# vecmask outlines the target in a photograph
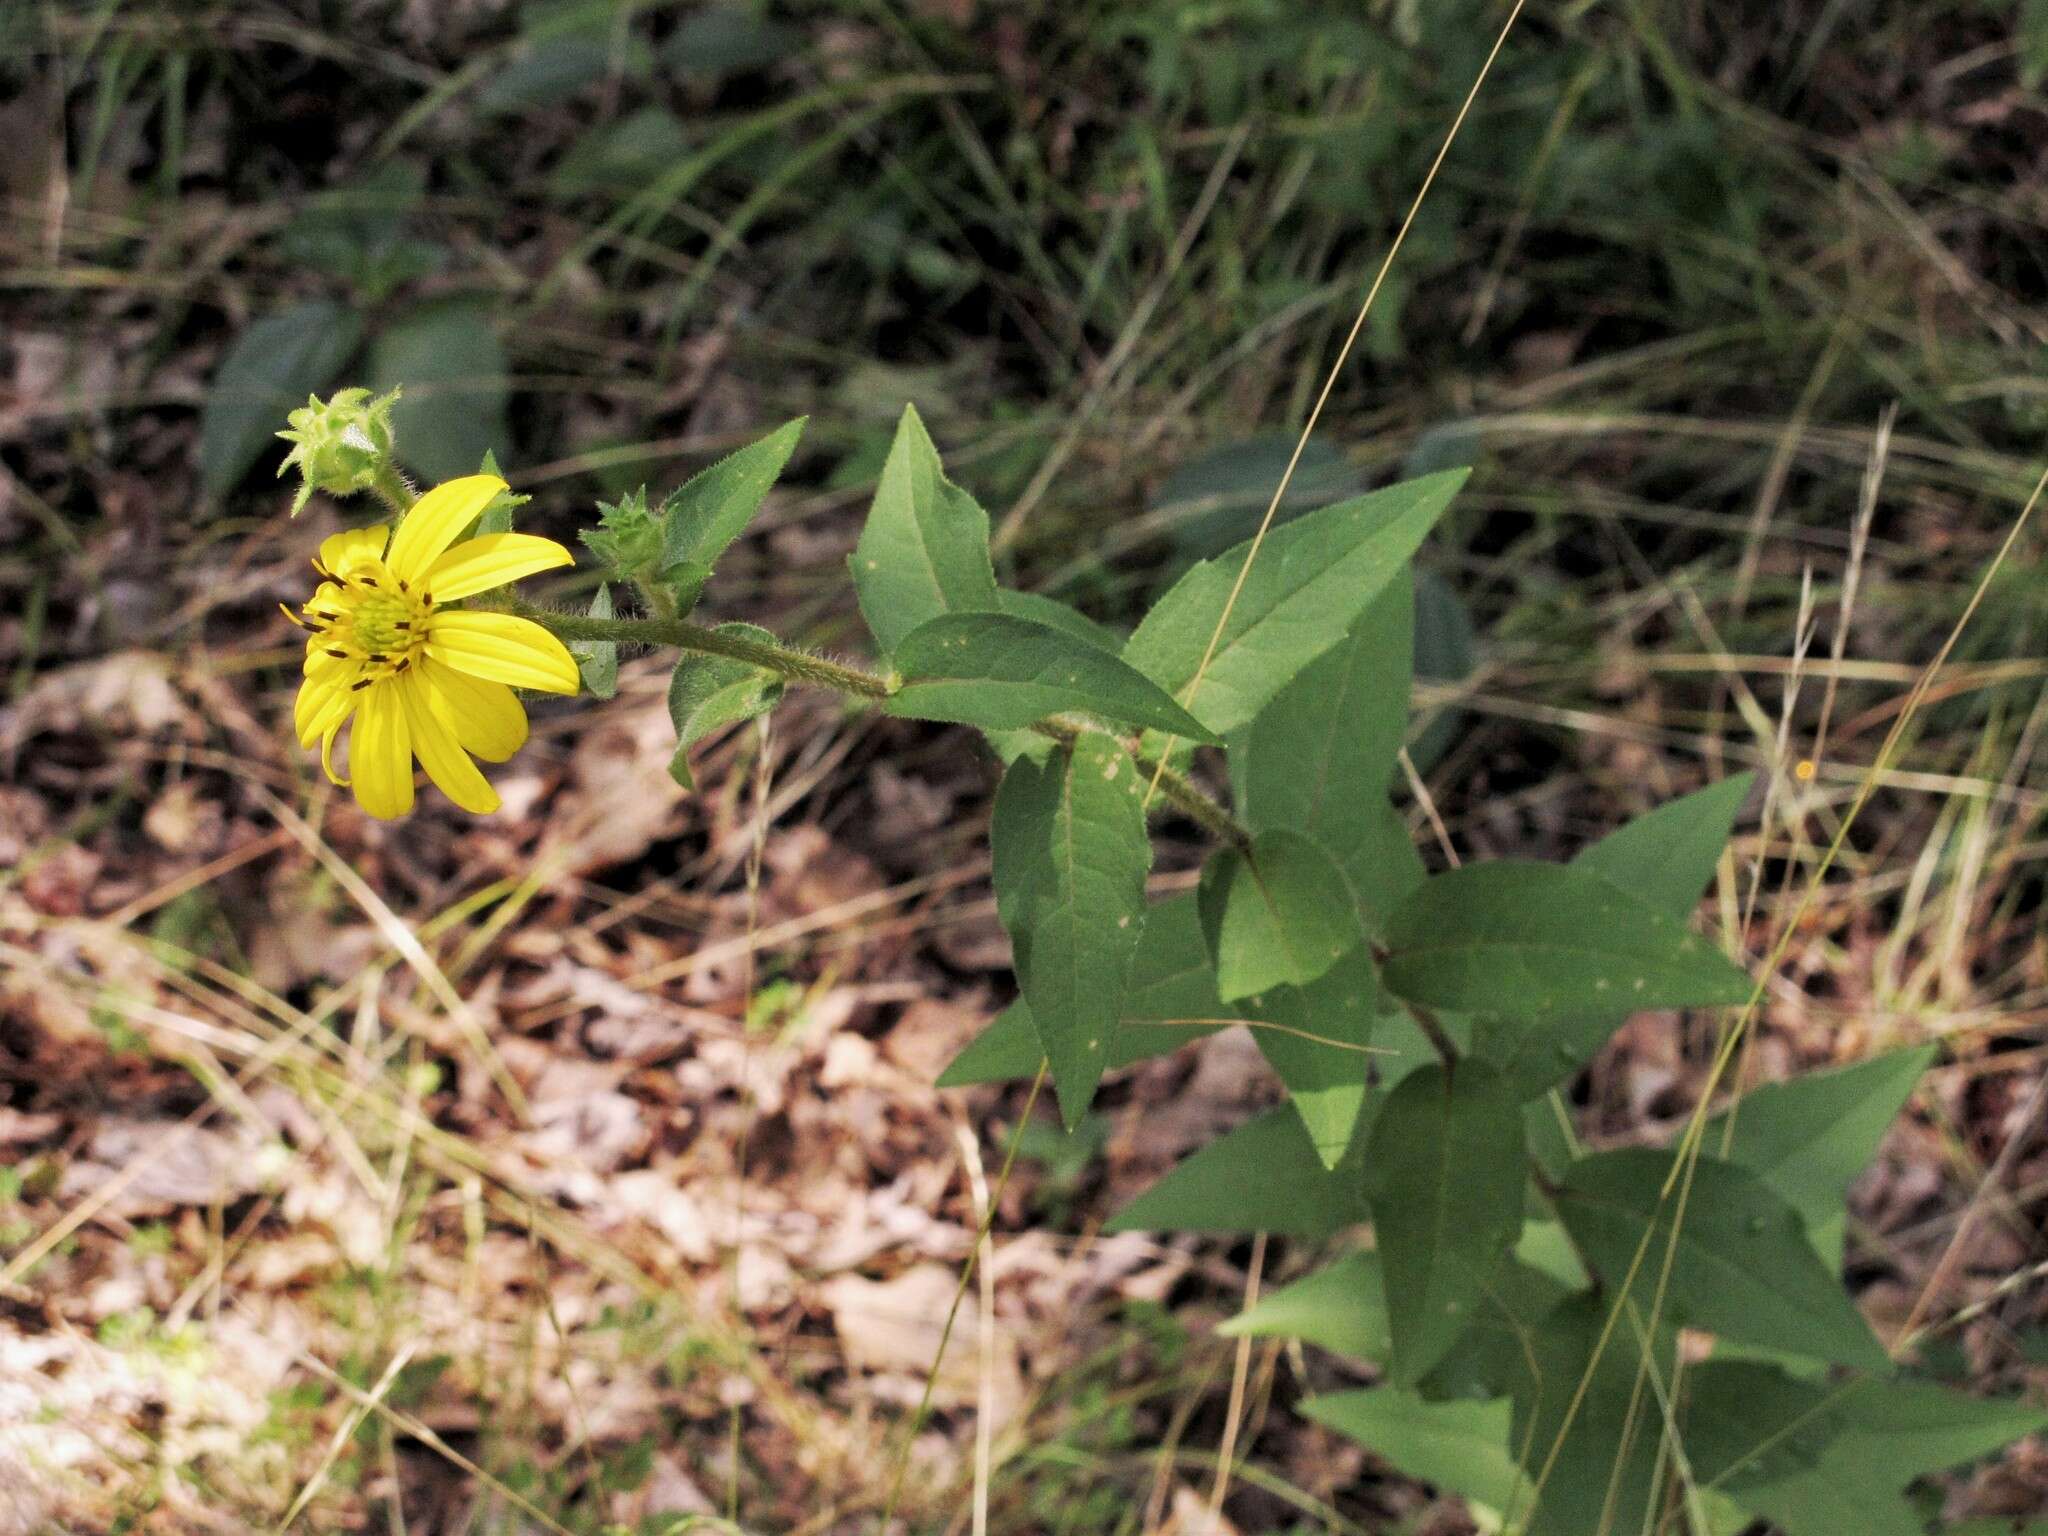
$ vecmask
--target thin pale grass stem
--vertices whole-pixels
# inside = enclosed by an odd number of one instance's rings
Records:
[[[1253,1339],[1248,1335],[1238,1340],[1234,1358],[1231,1390],[1215,1473],[1207,1504],[1206,1528],[1200,1536],[1216,1536],[1221,1530],[1221,1512],[1228,1490],[1243,1413]],[[1269,1236],[1263,1231],[1256,1234],[1246,1277],[1244,1311],[1251,1311],[1258,1302]]]
[[[394,1353],[385,1370],[365,1395],[337,1425],[318,1464],[275,1527],[276,1536],[283,1536],[324,1486],[342,1452],[364,1421],[388,1392],[416,1350],[417,1344],[408,1344]]]
[[[980,1242],[992,1227],[1016,1161],[1025,1130],[1049,1074],[1049,1063],[1042,1060],[1011,1136],[988,1209],[959,1276],[931,1368],[927,1374],[920,1399],[906,1430],[885,1502],[879,1531],[886,1534],[894,1517],[917,1434],[928,1415],[937,1379],[968,1284],[975,1271]]]
[[[1187,708],[1197,695],[1266,536],[1296,472],[1301,457],[1315,429],[1388,274],[1440,170],[1526,1],[1516,1],[1465,97],[1384,258],[1327,375],[1257,529],[1198,666],[1180,701]],[[1148,807],[1160,788],[1176,739],[1169,738],[1159,756],[1144,802]]]
[[[995,1351],[995,1292],[993,1266],[992,1208],[977,1139],[965,1123],[956,1126],[956,1135],[973,1202],[974,1215],[980,1231],[976,1263],[979,1281],[977,1404],[971,1509],[971,1536],[988,1536],[994,1405]]]

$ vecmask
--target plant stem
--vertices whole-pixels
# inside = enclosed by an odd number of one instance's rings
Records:
[[[895,691],[890,681],[880,675],[777,644],[757,641],[679,618],[608,619],[555,613],[515,604],[514,611],[537,622],[564,641],[597,641],[664,646],[743,661],[776,673],[792,681],[825,687],[870,700],[885,700]]]
[[[397,515],[402,516],[411,509],[417,499],[411,487],[391,461],[387,457],[381,461],[370,489]]]
[[[507,609],[538,623],[565,642],[601,641],[662,646],[731,658],[762,667],[796,683],[825,687],[872,702],[885,701],[895,692],[895,683],[879,674],[829,660],[792,647],[758,641],[673,617],[609,619],[552,612],[513,600]],[[1231,813],[1181,774],[1140,752],[1133,752],[1141,767],[1157,771],[1160,791],[1169,802],[1218,840],[1241,847],[1249,844],[1250,834]],[[1071,743],[1086,727],[1060,719],[1037,723],[1032,729],[1061,743]]]

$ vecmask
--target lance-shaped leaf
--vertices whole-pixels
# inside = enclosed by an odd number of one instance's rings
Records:
[[[1303,986],[1318,979],[1364,939],[1348,885],[1333,858],[1311,839],[1289,830],[1277,829],[1256,836],[1249,848],[1229,846],[1218,849],[1204,866],[1198,890],[1199,911],[1216,962],[1219,997],[1228,1003],[1279,986]]]
[[[1706,1125],[1701,1146],[1753,1171],[1797,1210],[1829,1270],[1839,1270],[1843,1254],[1846,1188],[1870,1163],[1882,1138],[1936,1053],[1935,1046],[1890,1052],[1859,1064],[1758,1087]]]
[[[1405,572],[1393,579],[1336,646],[1308,666],[1246,725],[1230,735],[1230,776],[1242,818],[1255,830],[1287,828],[1315,839],[1337,860],[1353,890],[1355,901],[1377,923],[1402,895],[1403,862],[1386,847],[1388,822],[1401,826],[1386,799],[1408,715],[1414,623],[1413,584]]]
[[[1002,588],[998,591],[996,607],[999,612],[1047,625],[1112,654],[1120,654],[1125,637],[1063,602],[1042,594]]]
[[[1919,1536],[1925,1525],[1898,1491],[1917,1477],[1989,1454],[2007,1443],[2048,1426],[2048,1413],[2020,1402],[1972,1398],[1924,1383],[1862,1379],[1835,1385],[1798,1380],[1768,1365],[1711,1360],[1688,1370],[1685,1445],[1695,1482],[1713,1487],[1750,1515],[1766,1518],[1792,1536],[1832,1536],[1848,1530],[1880,1536]]]
[[[1586,1536],[1602,1530],[1635,1532],[1656,1522],[1649,1516],[1664,1444],[1656,1392],[1649,1387],[1649,1371],[1668,1384],[1676,1347],[1676,1329],[1663,1319],[1651,1325],[1649,1301],[1640,1298],[1636,1314],[1612,1320],[1613,1296],[1587,1292],[1566,1298],[1540,1320],[1511,1358],[1517,1366],[1513,1441],[1530,1469],[1550,1468],[1538,1501],[1532,1478],[1520,1494],[1526,1536]]]
[[[989,554],[987,515],[971,497],[945,479],[938,455],[914,407],[906,407],[850,566],[861,610],[883,656],[890,656],[913,629],[946,612],[995,610],[999,602]]]
[[[1109,1231],[1144,1230],[1240,1233],[1263,1232],[1314,1239],[1323,1238],[1368,1218],[1362,1191],[1362,1146],[1335,1169],[1325,1167],[1296,1113],[1284,1104],[1191,1155],[1108,1221]]]
[[[1146,916],[1144,885],[1153,853],[1144,822],[1143,783],[1131,758],[1112,738],[1088,732],[1042,762],[1019,758],[1005,773],[992,814],[993,871],[999,917],[1012,939],[1017,977],[1047,1059],[1068,1127],[1078,1124],[1109,1061],[1120,1021],[1131,963]]]
[[[1726,846],[1732,825],[1754,779],[1745,772],[1675,800],[1629,823],[1582,851],[1570,867],[1606,878],[1652,909],[1682,924],[1690,917]],[[1627,1018],[1631,1006],[1592,1008],[1539,1020],[1518,1016],[1482,1020],[1475,1035],[1474,1049],[1498,1066],[1522,1098],[1532,1098],[1580,1068]]]
[[[1469,1323],[1493,1273],[1521,1230],[1526,1165],[1517,1106],[1492,1068],[1467,1058],[1452,1071],[1437,1065],[1412,1072],[1390,1095],[1374,1123],[1366,1160],[1373,1180],[1372,1206],[1392,1330],[1391,1377],[1398,1385],[1414,1385],[1442,1358]]]
[[[1193,893],[1186,893],[1150,907],[1131,963],[1120,1026],[1111,1042],[1107,1070],[1115,1070],[1151,1056],[1167,1053],[1237,1021],[1241,1011],[1222,1004],[1216,996],[1213,966],[1200,925]],[[937,1087],[953,1087],[1031,1077],[1045,1055],[1028,1004],[1021,998],[1007,1008],[951,1062],[938,1079]]]
[[[1392,1346],[1380,1257],[1374,1251],[1349,1254],[1293,1283],[1265,1295],[1254,1306],[1217,1326],[1217,1332],[1228,1337],[1277,1337],[1298,1339],[1337,1354],[1372,1362],[1383,1362]]]
[[[677,747],[670,764],[671,777],[687,790],[696,788],[688,763],[688,748],[712,732],[766,713],[780,700],[784,679],[770,671],[738,659],[689,653],[675,667],[668,692],[668,708],[677,732]],[[772,645],[776,638],[770,632],[749,624],[735,623],[718,626],[716,631]]]
[[[1459,1495],[1499,1516],[1514,1507],[1527,1508],[1530,1481],[1515,1460],[1512,1437],[1513,1404],[1506,1398],[1484,1401],[1430,1402],[1395,1386],[1311,1397],[1301,1405],[1301,1413],[1363,1445],[1409,1477]]]
[[[906,635],[896,647],[893,659],[902,684],[883,707],[898,716],[955,722],[998,731],[1021,729],[1047,717],[1069,711],[1090,715],[1114,725],[1165,730],[1201,742],[1214,738],[1152,681],[1100,647],[1044,623],[1000,613],[961,612],[934,617]]]
[[[799,441],[808,418],[797,418],[761,440],[738,450],[697,474],[663,501],[661,573],[684,613],[694,606],[719,556],[736,540],[759,509]]]
[[[1249,542],[1193,567],[1154,605],[1125,647],[1125,659],[1164,687],[1215,732],[1226,733],[1252,720],[1303,668],[1341,641],[1355,620],[1398,575],[1469,473],[1461,469],[1420,478],[1313,512],[1269,532],[1246,570]]]
[[[1350,1144],[1368,1094],[1370,1055],[1380,997],[1373,961],[1361,935],[1354,948],[1321,977],[1303,987],[1276,986],[1242,1001],[1256,1045],[1287,1087],[1289,1099],[1327,1166],[1335,1167]]]
[[[1451,870],[1428,879],[1393,915],[1386,926],[1384,980],[1395,994],[1432,1007],[1542,1021],[1589,1010],[1628,1012],[1645,1008],[1741,1004],[1749,996],[1750,982],[1743,972],[1671,914],[1656,912],[1611,882],[1576,867],[1500,860]]]
[[[1662,1314],[1675,1324],[1709,1331],[1738,1342],[1874,1371],[1889,1371],[1890,1360],[1840,1285],[1810,1247],[1798,1212],[1748,1169],[1701,1155],[1691,1173],[1681,1220],[1675,1222],[1684,1175],[1672,1181],[1673,1153],[1630,1148],[1591,1156],[1570,1166],[1556,1199],[1556,1211],[1587,1261],[1615,1297],[1632,1277],[1627,1293],[1648,1315],[1670,1256]]]
[[[253,322],[232,344],[210,383],[201,418],[198,454],[203,491],[212,499],[232,490],[267,447],[276,446],[276,433],[290,410],[305,404],[309,395],[327,386],[354,352],[362,335],[362,322],[354,311],[325,300],[301,304]]]
[[[584,688],[598,699],[611,699],[616,693],[618,669],[617,645],[612,641],[599,640],[575,642],[569,647],[576,657]],[[601,583],[589,607],[589,615],[594,618],[609,619],[615,615],[608,585]]]

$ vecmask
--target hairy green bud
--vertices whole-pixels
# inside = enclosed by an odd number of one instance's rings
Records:
[[[290,511],[295,517],[316,490],[340,498],[373,488],[392,460],[391,410],[401,396],[397,389],[375,399],[364,387],[341,390],[325,401],[310,395],[306,406],[289,412],[289,429],[276,434],[294,446],[278,469],[279,476],[296,467],[302,481]]]

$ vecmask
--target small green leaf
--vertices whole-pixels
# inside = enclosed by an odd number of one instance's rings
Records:
[[[783,679],[775,673],[738,659],[691,653],[678,662],[669,684],[668,707],[677,732],[677,747],[670,764],[670,774],[685,790],[696,788],[688,763],[688,748],[718,729],[757,717],[773,708],[783,692]],[[776,636],[752,624],[734,623],[718,626],[716,632],[773,644]]]
[[[1676,1324],[1716,1333],[1730,1340],[1879,1372],[1890,1370],[1890,1360],[1840,1285],[1810,1248],[1798,1213],[1750,1170],[1709,1157],[1697,1157],[1674,1249],[1671,1236],[1677,1197],[1662,1194],[1675,1162],[1671,1152],[1629,1148],[1583,1158],[1568,1169],[1556,1201],[1557,1214],[1612,1294],[1633,1270],[1631,1295],[1648,1312],[1670,1249],[1672,1253],[1663,1311]]]
[[[1844,1199],[1847,1186],[1869,1165],[1882,1138],[1937,1053],[1932,1045],[1888,1053],[1852,1066],[1761,1086],[1745,1095],[1736,1107],[1717,1116],[1704,1128],[1702,1147],[1754,1172],[1798,1211],[1829,1270],[1840,1269],[1845,1222]]]
[[[1120,1027],[1113,1038],[1106,1070],[1115,1070],[1202,1038],[1237,1020],[1238,1012],[1216,998],[1213,969],[1192,892],[1149,907],[1131,964]],[[1007,1008],[949,1064],[936,1083],[941,1088],[1025,1078],[1034,1075],[1044,1054],[1028,1005],[1021,998]]]
[[[1389,811],[1387,797],[1409,710],[1413,583],[1398,576],[1357,619],[1340,643],[1301,671],[1253,720],[1230,736],[1230,773],[1242,816],[1255,831],[1285,827],[1316,840],[1339,861],[1363,911],[1384,900],[1388,874],[1382,842]]]
[[[355,351],[361,336],[361,321],[354,312],[326,300],[305,303],[255,321],[234,341],[211,381],[201,419],[198,459],[204,493],[215,500],[234,488],[275,438],[289,411],[306,403],[307,397],[329,385]]]
[[[998,916],[1012,938],[1017,976],[1048,1060],[1064,1118],[1070,1128],[1079,1123],[1109,1062],[1121,1017],[1131,964],[1146,918],[1144,885],[1152,857],[1137,766],[1112,738],[1089,732],[1042,762],[1020,759],[1007,769],[994,802],[991,835]]]
[[[1248,849],[1227,846],[1214,852],[1202,871],[1198,894],[1202,919],[1216,962],[1220,998],[1229,1003],[1280,985],[1302,986],[1319,978],[1363,940],[1349,888],[1335,860],[1308,836],[1278,828],[1258,835]]]
[[[1313,512],[1268,533],[1247,573],[1248,543],[1190,569],[1152,608],[1125,647],[1124,659],[1155,680],[1215,732],[1226,733],[1247,723],[1309,663],[1342,640],[1356,618],[1398,574],[1465,479],[1465,470],[1411,481]]]
[[[476,527],[477,536],[513,531],[515,510],[533,500],[531,496],[507,490],[498,492],[480,515]],[[487,451],[480,461],[478,473],[503,478],[495,453]]]
[[[1338,1431],[1374,1452],[1406,1476],[1459,1495],[1499,1515],[1512,1508],[1526,1509],[1530,1500],[1529,1480],[1515,1460],[1512,1437],[1513,1405],[1507,1398],[1484,1401],[1430,1402],[1392,1386],[1312,1397],[1300,1405],[1303,1416]]]
[[[1327,1166],[1335,1167],[1350,1144],[1368,1095],[1369,1053],[1381,997],[1375,968],[1361,931],[1352,950],[1321,977],[1303,987],[1275,986],[1242,1002],[1256,1044],[1288,1089],[1289,1099]]]
[[[1467,1058],[1453,1072],[1436,1065],[1410,1073],[1391,1094],[1374,1123],[1366,1160],[1374,1183],[1372,1206],[1392,1327],[1391,1380],[1411,1386],[1429,1372],[1463,1332],[1500,1261],[1521,1230],[1526,1165],[1517,1105],[1491,1067]]]
[[[1110,653],[1045,624],[993,612],[941,614],[902,637],[893,658],[903,684],[884,706],[887,712],[904,717],[950,721],[998,731],[1022,729],[1055,714],[1072,711],[1131,728],[1155,727],[1204,742],[1214,739],[1158,686]]]
[[[971,497],[945,479],[939,457],[914,407],[906,407],[859,541],[850,561],[860,607],[882,655],[890,657],[907,634],[925,622],[947,612],[995,610],[999,601],[988,550],[988,516]]]
[[[1385,1361],[1391,1344],[1380,1257],[1371,1251],[1350,1254],[1287,1286],[1263,1296],[1256,1305],[1217,1326],[1216,1332],[1227,1337],[1277,1337],[1298,1339],[1339,1355],[1372,1362]]]
[[[1386,928],[1384,979],[1394,993],[1427,1006],[1542,1021],[1589,1010],[1630,1012],[1638,1009],[1742,1004],[1751,992],[1749,978],[1706,941],[1688,932],[1680,920],[1651,909],[1606,879],[1574,867],[1499,860],[1449,871],[1430,878],[1394,913]]]
[[[579,670],[585,689],[599,699],[608,700],[616,695],[618,664],[616,643],[611,641],[584,641],[572,644],[570,648],[577,658]],[[614,616],[608,585],[601,583],[589,609],[589,616],[608,620]]]
[[[1357,1157],[1349,1158],[1335,1170],[1326,1168],[1293,1109],[1283,1105],[1192,1154],[1108,1221],[1106,1229],[1244,1233],[1260,1231],[1319,1240],[1368,1219]]]
[[[437,482],[469,474],[485,453],[511,447],[507,410],[508,361],[484,303],[456,298],[419,306],[405,313],[373,339],[367,360],[373,388],[381,392],[399,386],[405,391],[392,413],[397,456],[420,475]]]
[[[758,510],[795,449],[808,419],[800,417],[701,471],[664,500],[661,511],[663,574],[675,591],[679,608],[686,613],[694,604],[719,556],[739,537]]]

